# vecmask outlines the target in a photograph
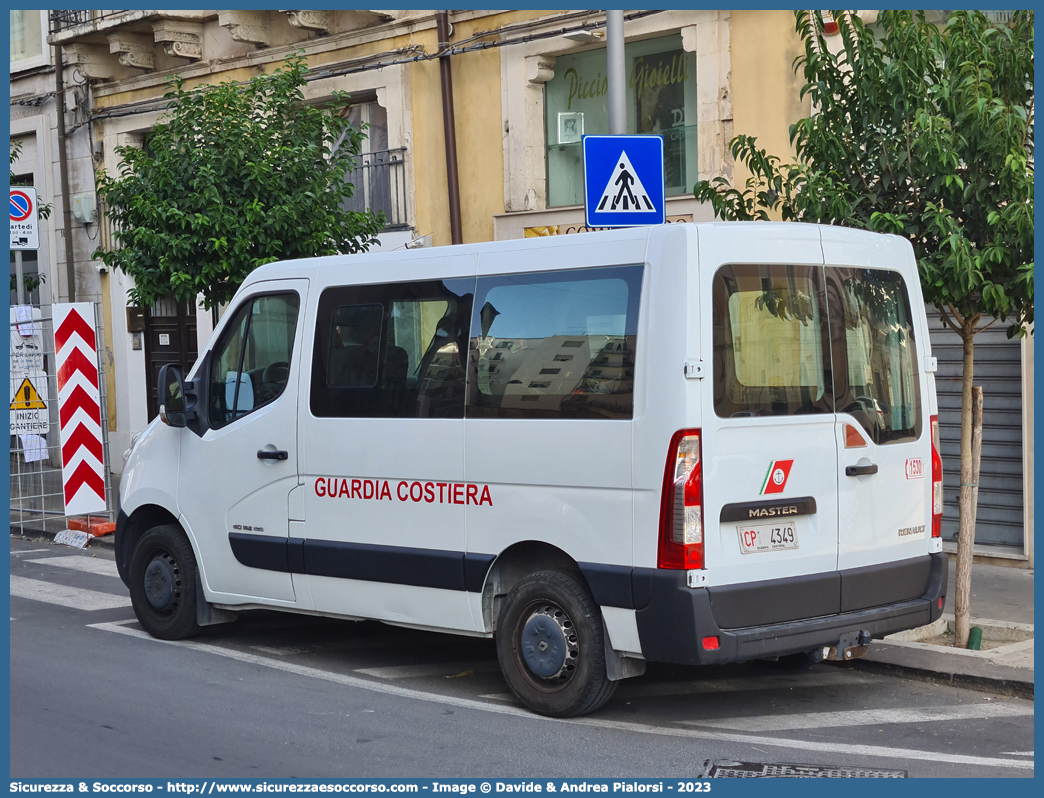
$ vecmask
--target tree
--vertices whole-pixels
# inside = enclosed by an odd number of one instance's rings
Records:
[[[338,92],[327,106],[306,105],[302,91],[309,70],[302,55],[290,55],[274,73],[255,76],[244,85],[230,82],[187,89],[181,76],[174,78],[166,94],[167,114],[146,137],[144,147],[119,147],[119,176],[99,175],[98,192],[106,201],[116,244],[110,251],[96,251],[93,256],[135,278],[130,298],[139,305],[149,305],[170,293],[183,302],[202,294],[205,307],[227,302],[252,269],[276,260],[366,251],[384,226],[384,214],[352,212],[343,207],[355,190],[345,177],[354,167],[365,134],[347,123],[348,95]]]
[[[23,274],[23,283],[26,296],[30,294],[46,281],[46,275],[41,272],[37,274]],[[14,140],[10,140],[10,166],[13,167],[21,152],[22,146],[21,142]],[[53,203],[39,203],[39,196],[37,212],[40,219],[48,219],[53,210]],[[10,175],[10,187],[30,185],[22,179],[11,168]],[[17,277],[13,273],[10,277],[10,291],[17,292]]]
[[[943,29],[927,22],[922,12],[888,11],[880,15],[880,39],[855,16],[835,11],[842,46],[836,55],[828,50],[821,14],[798,11],[795,23],[805,49],[795,62],[805,81],[801,94],[810,98],[816,113],[789,128],[797,159],[788,163],[758,147],[755,138],[739,134],[730,144],[731,152],[751,173],[742,190],[732,187],[724,177],[695,184],[695,197],[711,204],[717,217],[729,220],[768,219],[771,211],[784,219],[843,225],[904,236],[913,244],[925,297],[963,342],[960,515],[958,542],[957,645],[967,645],[971,553],[974,533],[971,414],[975,335],[998,320],[1009,322],[1008,336],[1024,335],[1033,321],[1033,117],[1033,11],[1015,12],[1009,24],[993,24],[979,11],[952,11]]]

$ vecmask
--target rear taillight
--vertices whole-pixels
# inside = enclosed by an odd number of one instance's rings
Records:
[[[658,555],[658,567],[668,569],[700,569],[704,567],[702,508],[702,480],[700,431],[695,429],[677,431],[672,438],[668,453],[661,499],[660,528]]]
[[[942,462],[940,454],[940,444],[938,416],[931,416],[931,441],[932,449],[931,453],[932,471],[932,537],[941,537],[941,529],[943,510],[943,475]]]

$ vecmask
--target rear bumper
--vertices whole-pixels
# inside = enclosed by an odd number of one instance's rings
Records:
[[[647,660],[683,664],[719,664],[786,655],[835,645],[844,633],[867,630],[875,639],[930,623],[942,615],[939,599],[947,593],[947,557],[936,553],[925,558],[872,567],[873,583],[895,585],[889,591],[844,591],[844,584],[864,583],[861,572],[837,572],[813,578],[784,579],[720,589],[687,587],[685,571],[634,569],[635,598],[640,592],[643,606],[636,606],[636,618],[643,654]],[[764,597],[789,593],[803,597],[800,603],[804,617],[765,622]],[[705,650],[701,645],[705,637],[718,637],[718,649]],[[854,606],[853,595],[863,595],[863,601],[875,602],[874,606]]]

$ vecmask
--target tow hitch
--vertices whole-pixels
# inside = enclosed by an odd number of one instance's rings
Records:
[[[864,655],[867,651],[871,641],[871,633],[865,629],[843,633],[836,645],[822,648],[823,658],[827,660],[844,661],[855,659]]]

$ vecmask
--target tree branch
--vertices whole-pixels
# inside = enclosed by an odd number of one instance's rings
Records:
[[[961,334],[965,321],[951,303],[947,303],[946,307],[956,321],[956,325],[946,314],[946,311],[941,307],[939,307],[940,312],[947,323],[959,334]]]
[[[978,334],[984,331],[990,327],[999,320],[995,318],[982,327],[975,330],[973,334],[977,335]]]

